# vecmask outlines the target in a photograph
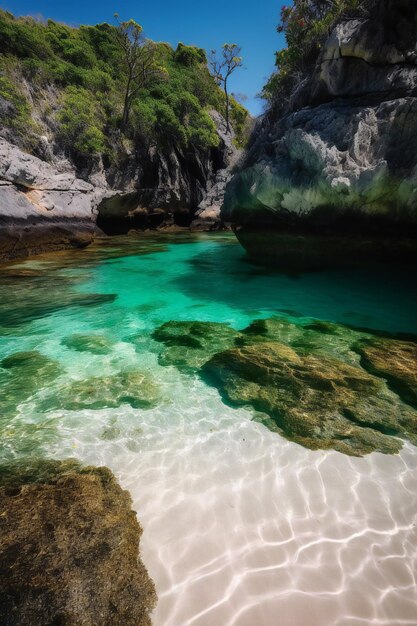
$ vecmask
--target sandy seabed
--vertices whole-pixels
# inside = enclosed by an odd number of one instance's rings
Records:
[[[310,451],[286,440],[254,421],[251,410],[226,407],[216,390],[208,387],[199,379],[157,364],[160,348],[149,337],[154,329],[170,319],[222,321],[240,329],[261,316],[302,314],[315,318],[396,331],[415,331],[416,290],[410,276],[361,274],[315,274],[296,278],[262,273],[245,262],[238,246],[227,241],[204,238],[201,242],[169,246],[159,252],[123,256],[122,252],[92,251],[90,264],[72,256],[66,263],[25,261],[24,268],[45,271],[44,279],[34,278],[23,293],[21,278],[12,283],[5,277],[1,292],[17,330],[0,337],[0,355],[8,355],[20,350],[39,350],[62,366],[63,375],[38,391],[38,398],[29,399],[4,428],[4,441],[9,437],[10,454],[26,454],[28,449],[44,458],[78,457],[82,462],[109,466],[130,494],[144,532],[141,543],[142,557],[156,585],[159,600],[152,617],[156,626],[417,626],[417,449],[406,442],[400,455],[388,456],[374,453],[360,460],[331,451]],[[140,410],[125,404],[116,409],[39,412],[38,402],[52,393],[60,397],[61,385],[130,370],[148,371],[161,393],[161,402],[154,409]],[[64,298],[62,279],[75,281],[71,288],[83,293],[115,294],[116,300],[98,307],[43,309],[45,297]],[[110,354],[99,355],[67,349],[61,340],[77,333],[103,333],[116,341]],[[37,318],[28,325],[23,313],[41,305]],[[136,253],[140,242],[127,241],[128,251]]]
[[[130,491],[144,532],[141,544],[143,559],[156,585],[159,600],[153,615],[153,626],[349,626],[364,624],[396,626],[417,625],[417,449],[406,442],[400,455],[390,456],[374,453],[362,459],[349,457],[333,451],[311,451],[287,441],[251,419],[252,414],[244,409],[234,410],[223,405],[216,391],[197,380],[184,379],[176,372],[165,369],[168,384],[176,403],[143,412],[126,407],[98,412],[68,415],[65,440],[72,443],[72,451],[84,461],[111,466],[124,487]],[[105,441],[99,434],[106,428]],[[109,438],[109,424],[115,434]]]

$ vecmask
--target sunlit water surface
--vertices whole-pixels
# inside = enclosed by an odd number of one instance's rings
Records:
[[[333,452],[313,452],[287,441],[253,420],[251,410],[225,407],[217,392],[198,379],[158,365],[159,345],[149,337],[153,329],[168,320],[223,321],[241,329],[257,318],[280,314],[296,322],[311,317],[395,332],[417,332],[415,282],[403,271],[379,271],[326,272],[292,276],[270,273],[249,264],[231,235],[178,237],[121,238],[103,241],[84,251],[39,257],[4,268],[0,282],[0,358],[17,351],[36,350],[60,362],[63,369],[61,376],[21,404],[16,417],[2,417],[2,460],[30,454],[58,458],[76,457],[86,463],[108,465],[130,492],[144,532],[141,544],[142,557],[156,585],[159,601],[153,615],[154,626],[356,626],[362,624],[396,626],[417,624],[417,450],[407,442],[399,456],[373,454],[358,460]],[[145,410],[124,405],[113,409],[75,411],[49,410],[45,399],[65,382],[135,369],[146,370],[155,378],[162,400],[156,408]],[[98,333],[105,334],[115,342],[110,354],[95,355],[65,347],[60,340],[75,333]],[[112,294],[106,301],[81,300],[87,294]]]

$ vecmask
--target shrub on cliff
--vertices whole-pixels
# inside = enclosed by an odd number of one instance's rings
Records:
[[[201,107],[197,98],[188,92],[184,92],[179,95],[162,89],[163,98],[143,97],[136,102],[133,108],[131,122],[135,138],[148,145],[153,143],[160,146],[166,145],[173,141],[181,149],[185,150],[191,146],[204,150],[218,146],[219,140],[214,123],[209,114]]]
[[[30,18],[16,18],[10,13],[0,10],[0,75],[2,79],[1,95],[7,115],[2,115],[2,124],[14,133],[20,128],[23,143],[27,142],[31,126],[30,119],[46,119],[44,112],[46,106],[55,113],[55,119],[59,128],[59,140],[68,153],[86,155],[106,151],[112,156],[122,125],[123,97],[127,74],[117,44],[116,27],[108,24],[75,28],[49,20],[43,23]],[[204,49],[179,44],[175,51],[166,43],[154,44],[163,72],[135,93],[131,106],[131,117],[122,132],[140,145],[152,143],[159,146],[177,141],[184,150],[193,147],[208,149],[218,144],[218,136],[208,112],[212,108],[220,112],[224,111],[224,96],[209,73]],[[243,137],[243,126],[248,113],[232,100],[231,120],[240,141]],[[5,77],[1,70],[4,59],[13,63],[17,71]],[[191,111],[184,113],[184,103],[192,101]],[[22,97],[22,81],[31,98]],[[52,129],[48,126],[44,131],[47,135]],[[48,119],[54,117],[48,113]]]
[[[30,149],[36,141],[34,141],[34,135],[39,129],[37,125],[31,117],[31,107],[27,95],[23,90],[15,60],[13,57],[0,57],[0,117],[2,124],[10,130],[14,135],[18,137],[24,147]]]
[[[64,146],[70,148],[79,156],[88,156],[105,152],[105,140],[103,130],[103,114],[98,104],[93,98],[90,92],[84,89],[75,87],[68,87],[65,91],[62,101],[61,107],[57,117],[59,123],[58,136]]]
[[[375,0],[294,0],[292,5],[282,7],[277,32],[285,34],[287,47],[277,52],[275,63],[277,69],[272,75],[262,91],[262,96],[273,105],[279,97],[284,96],[303,76],[314,65],[324,41],[329,35],[335,24],[342,18],[366,15],[375,3]]]

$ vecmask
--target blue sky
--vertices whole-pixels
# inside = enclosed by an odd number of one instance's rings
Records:
[[[207,49],[219,48],[225,42],[239,43],[242,47],[245,68],[236,72],[231,83],[231,90],[236,93],[244,93],[249,99],[244,103],[254,115],[262,111],[262,102],[255,98],[274,66],[274,52],[284,46],[283,38],[277,34],[276,29],[281,6],[289,0],[259,0],[259,4],[254,0],[242,0],[235,2],[228,0],[213,0],[202,2],[198,0],[146,0],[142,2],[130,0],[0,0],[0,7],[18,15],[36,15],[65,22],[72,25],[111,22],[116,11],[124,19],[133,18],[143,26],[147,36],[157,41],[166,41],[175,46],[180,41],[187,44],[195,44]]]

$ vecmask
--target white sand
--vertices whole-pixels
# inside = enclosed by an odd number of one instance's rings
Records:
[[[88,462],[107,465],[115,471],[123,486],[130,491],[144,531],[141,544],[142,557],[156,585],[159,601],[153,616],[153,626],[298,626],[417,625],[417,449],[407,443],[399,456],[374,454],[358,460],[335,452],[313,452],[287,441],[250,420],[250,411],[229,409],[220,400],[216,391],[199,382],[183,378],[167,369],[166,386],[175,402],[150,411],[135,411],[129,407],[113,410],[63,414],[62,433],[68,443],[55,452],[56,456],[67,456],[69,451]],[[105,426],[113,429],[112,439],[100,440]]]

